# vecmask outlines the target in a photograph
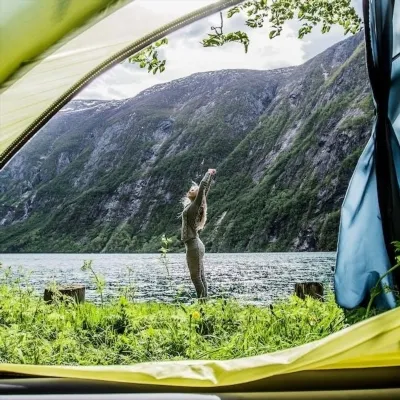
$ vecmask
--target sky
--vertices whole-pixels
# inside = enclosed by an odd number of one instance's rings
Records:
[[[315,27],[312,33],[300,40],[297,36],[300,23],[296,21],[290,21],[286,23],[280,36],[270,40],[268,36],[269,26],[255,29],[249,28],[244,24],[245,18],[241,15],[236,15],[230,19],[224,18],[224,32],[241,30],[248,33],[250,40],[250,45],[247,55],[244,51],[243,45],[236,43],[231,43],[215,48],[204,48],[200,42],[208,33],[212,33],[210,26],[220,26],[220,15],[217,13],[168,35],[169,44],[159,49],[159,59],[167,59],[166,69],[164,73],[154,75],[146,70],[127,62],[119,64],[95,80],[76,97],[82,99],[121,99],[133,97],[143,90],[157,84],[188,76],[194,73],[226,69],[248,69],[265,70],[300,65],[339,41],[345,39],[343,28],[334,26],[328,34],[322,34],[319,28]],[[135,2],[142,2],[144,7],[157,7],[158,11],[167,12],[172,3],[164,0],[136,0]],[[353,5],[360,14],[361,11],[361,0],[353,0]],[[207,0],[202,1],[196,0],[201,5],[207,5]],[[226,10],[222,13],[226,17]]]

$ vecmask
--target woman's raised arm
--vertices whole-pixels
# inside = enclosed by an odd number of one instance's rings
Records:
[[[194,202],[196,206],[200,207],[202,201],[203,195],[207,195],[210,188],[212,175],[215,175],[216,171],[215,169],[209,169],[204,176],[201,182],[200,183],[198,193]]]

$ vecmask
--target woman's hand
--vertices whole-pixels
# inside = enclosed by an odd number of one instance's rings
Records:
[[[208,173],[211,175],[215,175],[216,173],[216,169],[208,169]]]

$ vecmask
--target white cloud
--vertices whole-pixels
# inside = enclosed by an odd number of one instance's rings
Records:
[[[244,24],[244,17],[236,16],[231,19],[224,18],[224,31],[241,30],[248,32],[251,41],[248,53],[246,55],[241,44],[232,43],[218,48],[204,48],[200,42],[210,31],[210,26],[219,26],[220,22],[219,12],[212,16],[196,22],[168,36],[170,43],[160,51],[160,58],[166,57],[167,67],[165,73],[153,75],[135,65],[126,63],[118,65],[98,78],[77,96],[81,98],[92,99],[120,99],[134,96],[143,90],[154,85],[187,76],[197,72],[225,69],[253,69],[264,70],[298,65],[306,61],[335,43],[344,39],[342,27],[333,27],[330,33],[322,35],[318,27],[301,41],[297,37],[297,33],[300,23],[292,20],[286,24],[281,36],[272,40],[268,39],[268,28],[256,29],[247,28]],[[173,2],[176,6],[183,7],[187,0],[173,0],[169,1],[161,0],[135,0],[142,2],[144,6],[167,13]],[[213,1],[190,0],[199,3],[199,7]]]

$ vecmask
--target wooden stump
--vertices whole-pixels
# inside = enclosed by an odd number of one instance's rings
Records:
[[[295,286],[295,295],[304,300],[306,296],[309,296],[316,299],[323,301],[323,295],[324,291],[323,288],[323,284],[316,282],[306,282],[302,283],[296,283]]]
[[[44,292],[44,301],[51,303],[55,298],[59,298],[61,300],[67,300],[72,298],[76,303],[83,303],[85,300],[85,285],[64,285],[62,286],[58,286],[55,290],[52,288],[46,288]]]

